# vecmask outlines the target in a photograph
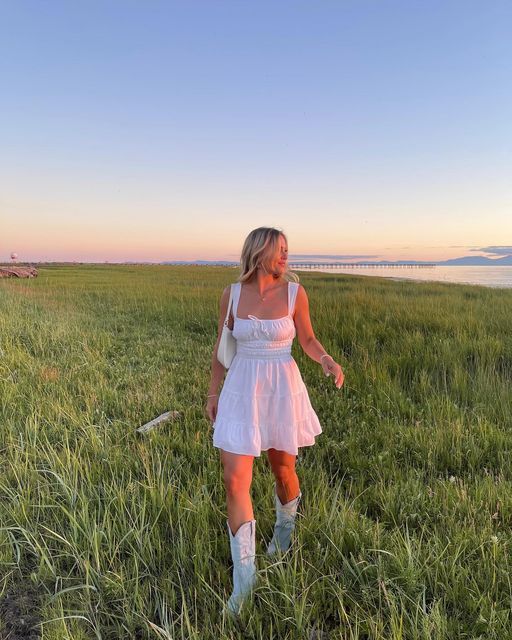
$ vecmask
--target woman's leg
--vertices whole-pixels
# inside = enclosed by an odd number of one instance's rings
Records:
[[[272,470],[276,480],[276,491],[282,505],[296,498],[300,491],[299,480],[295,470],[296,456],[283,451],[272,449],[268,449],[268,457]]]
[[[237,615],[245,598],[253,588],[256,581],[255,544],[255,527],[256,523],[253,514],[250,492],[252,478],[253,456],[235,454],[221,450],[221,458],[224,468],[224,481],[226,490],[228,513],[227,526],[229,530],[230,547],[233,564],[233,591],[226,605],[226,611],[231,614]]]
[[[276,497],[275,495],[276,520],[273,535],[267,549],[267,555],[272,556],[279,551],[284,552],[289,548],[293,531],[295,526],[295,520],[301,496],[298,478],[295,469],[296,456],[271,448],[268,452],[268,457],[276,480],[275,487]]]
[[[224,469],[224,481],[227,501],[228,521],[231,532],[235,535],[241,524],[254,519],[252,504],[250,494],[254,456],[235,454],[221,449],[221,459]]]

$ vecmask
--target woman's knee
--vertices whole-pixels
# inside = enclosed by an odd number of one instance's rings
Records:
[[[248,471],[233,470],[225,469],[224,474],[224,481],[226,492],[230,495],[234,495],[248,492],[250,489],[252,478],[252,473]]]
[[[289,480],[295,476],[295,469],[296,457],[288,453],[272,449],[268,451],[268,456],[272,471],[277,482],[283,484],[287,484]]]
[[[248,456],[237,456],[224,454],[223,458],[224,468],[223,474],[225,487],[228,494],[233,495],[242,492],[248,492],[250,488],[252,480],[252,474],[253,458]]]
[[[277,464],[272,467],[272,470],[275,478],[278,483],[282,484],[286,484],[294,477],[295,473],[295,469],[294,465],[284,464]]]

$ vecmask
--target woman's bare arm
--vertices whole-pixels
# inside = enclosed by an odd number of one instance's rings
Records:
[[[303,286],[299,285],[295,306],[294,319],[298,340],[302,348],[307,355],[316,362],[320,363],[326,375],[333,375],[335,379],[335,383],[338,388],[343,385],[344,375],[340,365],[335,362],[315,336],[310,318],[308,297]]]

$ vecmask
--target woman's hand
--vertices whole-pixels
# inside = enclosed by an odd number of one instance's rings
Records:
[[[330,356],[326,356],[321,358],[321,364],[324,372],[326,376],[333,375],[335,380],[336,387],[341,388],[344,382],[344,375],[340,365],[334,361],[334,359]]]
[[[217,415],[218,401],[218,395],[207,398],[207,402],[205,411],[206,415],[209,419],[212,424],[214,423]]]

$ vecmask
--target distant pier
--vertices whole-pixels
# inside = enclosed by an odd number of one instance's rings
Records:
[[[289,264],[289,269],[297,269],[320,268],[324,269],[335,268],[390,268],[394,269],[399,268],[432,268],[436,266],[434,263],[423,263],[419,264],[403,263],[392,263],[388,264],[370,263],[348,263],[316,262],[294,262]]]

